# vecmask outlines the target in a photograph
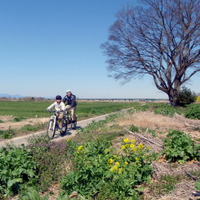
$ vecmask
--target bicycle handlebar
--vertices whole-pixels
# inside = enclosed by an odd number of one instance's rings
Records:
[[[64,111],[51,110],[46,110],[49,112],[56,112],[59,113]]]

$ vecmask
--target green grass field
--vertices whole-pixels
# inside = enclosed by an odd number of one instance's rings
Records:
[[[16,117],[20,119],[29,118],[40,117],[49,117],[52,115],[46,111],[46,108],[52,103],[50,102],[41,102],[21,101],[0,101],[0,114],[1,116],[10,115],[14,117]],[[85,118],[91,117],[92,116],[99,115],[116,111],[130,107],[134,106],[135,105],[139,103],[127,102],[128,103],[117,102],[78,102],[77,109],[77,115],[79,120]]]

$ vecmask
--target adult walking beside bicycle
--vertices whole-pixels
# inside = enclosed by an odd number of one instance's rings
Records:
[[[53,108],[55,108],[56,112],[56,115],[58,119],[59,127],[61,130],[62,128],[62,120],[64,116],[65,105],[62,101],[62,97],[59,95],[56,96],[56,101],[47,108],[47,111],[49,111]]]
[[[71,90],[67,90],[66,93],[66,95],[63,99],[63,103],[67,103],[66,104],[65,110],[68,111],[70,110],[71,111],[72,123],[74,124],[73,128],[77,127],[76,126],[75,123],[76,125],[77,120],[75,112],[76,112],[76,104],[77,106],[76,100],[76,96],[72,94]]]

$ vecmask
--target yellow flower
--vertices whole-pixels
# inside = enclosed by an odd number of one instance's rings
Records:
[[[118,166],[121,164],[118,162],[114,163]]]
[[[108,153],[110,151],[107,149],[105,149],[105,153]]]
[[[70,141],[70,138],[68,138],[67,141]]]
[[[124,140],[125,143],[128,143],[129,141],[128,137],[127,139],[126,137]]]
[[[139,164],[139,168],[140,167],[143,165]]]
[[[122,145],[121,148],[122,150],[126,148],[125,145]]]
[[[132,142],[133,144],[137,141],[135,140],[131,140],[131,144]]]
[[[136,146],[135,148],[134,146],[133,151],[136,152],[137,150]]]
[[[128,165],[128,163],[129,162],[125,161],[125,164]]]
[[[136,156],[135,158],[136,162],[138,159]]]
[[[114,163],[113,162],[113,159],[109,159],[108,162],[110,164]]]
[[[79,151],[83,149],[83,148],[82,144],[81,146],[79,146],[77,150]]]
[[[130,144],[130,148],[134,149],[133,148],[136,146],[134,144]]]
[[[116,166],[115,166],[109,170],[112,171],[110,172],[117,171],[118,167]]]
[[[117,155],[113,155],[114,159],[116,156]]]
[[[143,148],[143,144],[141,142],[138,147],[138,149],[142,150]]]
[[[118,174],[120,174],[118,175],[122,174],[122,168],[119,168]]]
[[[119,160],[120,158],[118,155],[117,159]]]
[[[146,156],[142,156],[143,160],[145,157]]]

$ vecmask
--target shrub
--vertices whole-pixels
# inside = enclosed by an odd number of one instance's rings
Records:
[[[30,152],[30,150],[28,150],[23,146],[20,148],[13,146],[12,147],[2,148],[0,151],[0,192],[6,196],[9,196],[18,193],[20,189],[22,189],[25,185],[32,186],[36,184],[38,179],[38,167],[37,163],[33,161],[33,158]]]
[[[20,193],[19,195],[19,199],[22,200],[49,200],[49,194],[48,194],[44,196],[46,197],[42,198],[39,193],[34,189],[36,188],[32,188],[30,187]]]
[[[0,131],[0,135],[3,135],[1,137],[4,139],[9,139],[13,137],[16,133],[16,130],[15,130],[10,127],[9,128],[8,130],[2,130]]]
[[[183,88],[179,94],[178,96],[177,103],[177,104],[181,106],[185,106],[194,102],[195,102],[196,98],[197,98],[196,94],[189,89],[185,87],[183,87]]]
[[[136,145],[134,140],[130,141],[126,138],[122,143],[121,149],[122,153],[116,154],[112,148],[111,143],[105,140],[100,140],[90,141],[78,147],[75,152],[73,161],[74,163],[74,171],[70,173],[61,180],[61,188],[68,194],[74,191],[76,191],[83,196],[87,198],[106,199],[138,199],[141,188],[137,187],[144,181],[148,181],[150,177],[152,172],[151,161],[151,157],[148,153],[148,149],[144,148],[142,143],[138,146]]]
[[[174,162],[178,161],[179,163],[183,163],[187,161],[194,160],[192,159],[200,160],[200,153],[199,155],[200,146],[195,144],[194,142],[189,135],[187,135],[180,131],[178,131],[174,130],[170,132],[164,140],[164,147],[163,153],[165,154],[165,158],[170,162]]]
[[[139,133],[139,128],[137,126],[133,125],[130,125],[132,126],[128,129],[133,132]]]
[[[176,112],[177,112],[174,107],[168,106],[170,105],[167,105],[163,106],[159,108],[155,108],[154,111],[155,114],[160,114],[161,115],[173,117]]]
[[[63,173],[66,160],[66,154],[68,147],[66,144],[66,141],[52,142],[48,142],[48,140],[41,141],[38,139],[35,141],[39,143],[35,143],[32,141],[29,147],[33,155],[33,160],[37,163],[39,171],[39,181],[41,190],[44,191],[48,188],[53,181],[57,180],[59,176]]]
[[[189,105],[186,110],[185,116],[186,118],[195,119],[200,119],[200,104],[191,104],[193,105]]]

